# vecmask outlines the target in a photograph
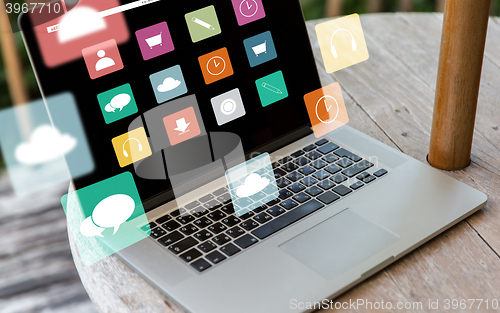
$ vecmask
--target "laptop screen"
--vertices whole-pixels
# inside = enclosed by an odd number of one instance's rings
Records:
[[[321,87],[300,6],[299,0],[245,0],[149,1],[87,0],[80,2],[63,16],[47,23],[36,26],[28,13],[21,18],[21,26],[44,97],[68,92],[73,95],[89,144],[95,167],[93,172],[74,180],[76,190],[126,172],[132,173],[142,200],[157,198],[172,189],[167,170],[165,179],[147,179],[136,174],[136,162],[126,160],[133,149],[140,160],[150,158],[157,153],[164,157],[168,147],[178,147],[197,138],[220,132],[236,134],[246,154],[254,151],[267,152],[271,143],[287,144],[287,135],[311,126],[302,96]],[[91,15],[84,30],[72,26],[87,13]]]

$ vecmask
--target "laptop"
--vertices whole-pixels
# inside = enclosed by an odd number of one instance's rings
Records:
[[[70,92],[74,98],[91,147],[95,171],[73,180],[75,188],[80,189],[125,172],[132,174],[148,218],[144,228],[151,235],[115,254],[170,299],[190,312],[282,312],[311,310],[302,304],[334,298],[485,206],[487,199],[484,194],[346,125],[318,139],[313,135],[303,96],[322,87],[299,2],[295,0],[205,0],[178,2],[162,1],[110,1],[81,1],[66,14],[85,4],[106,18],[107,26],[96,23],[88,34],[72,34],[50,21],[38,24],[27,13],[19,20],[41,90],[46,97],[63,92]],[[269,153],[272,169],[263,172],[276,178],[278,196],[243,214],[236,214],[231,195],[232,189],[224,174],[237,164],[220,156],[233,149],[243,151],[244,161]],[[150,119],[167,117],[156,108],[180,110],[185,102],[193,106],[200,127],[189,140],[165,148],[155,141],[156,131]],[[144,159],[146,171],[137,164],[121,163],[111,140],[142,124],[152,148],[151,155]],[[131,88],[137,111],[118,120],[106,120],[105,111],[121,112],[119,101],[101,104],[97,96],[120,86]],[[259,79],[276,73],[288,92],[267,106],[259,93]],[[233,104],[213,105],[213,99],[236,91],[245,111],[232,120]],[[168,156],[182,151],[180,158],[198,160],[207,153],[210,160],[184,170],[172,165]],[[270,38],[266,46],[253,45],[249,55],[244,42],[260,35]],[[168,83],[186,88],[174,94],[166,95],[177,87],[159,87]],[[154,75],[167,71],[171,81],[157,80]],[[188,123],[177,118],[175,127],[185,131]],[[219,153],[214,142],[231,146]]]

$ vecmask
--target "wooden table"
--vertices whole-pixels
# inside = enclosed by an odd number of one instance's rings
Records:
[[[363,299],[374,302],[383,300],[394,302],[423,302],[425,307],[429,300],[468,299],[500,299],[500,104],[500,19],[492,18],[490,22],[477,119],[471,167],[447,174],[487,194],[489,198],[487,207],[410,254],[339,297],[336,301]],[[324,86],[339,81],[343,89],[351,126],[423,162],[428,152],[443,16],[439,14],[367,14],[361,17],[370,54],[368,61],[331,75],[325,73],[313,26],[322,21],[308,21],[309,32],[316,56],[317,64]],[[117,257],[111,257],[90,267],[84,267],[79,260],[75,261],[85,287],[100,312],[175,312],[181,310],[168,302],[164,296],[126,266]],[[487,311],[484,305],[480,309]]]

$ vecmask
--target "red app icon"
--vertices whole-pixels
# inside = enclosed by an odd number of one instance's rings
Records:
[[[123,65],[116,41],[112,39],[84,49],[83,48],[82,53],[91,79],[95,79],[122,69]]]
[[[195,112],[192,106],[188,108],[168,116],[163,119],[167,132],[171,145],[173,146],[187,140],[197,136],[201,133],[196,116]]]

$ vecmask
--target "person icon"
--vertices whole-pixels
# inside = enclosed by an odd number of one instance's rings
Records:
[[[111,58],[107,57],[105,57],[106,53],[104,50],[100,50],[97,52],[97,56],[101,59],[96,63],[95,67],[96,71],[100,71],[107,68],[111,67],[115,65],[115,61]]]

